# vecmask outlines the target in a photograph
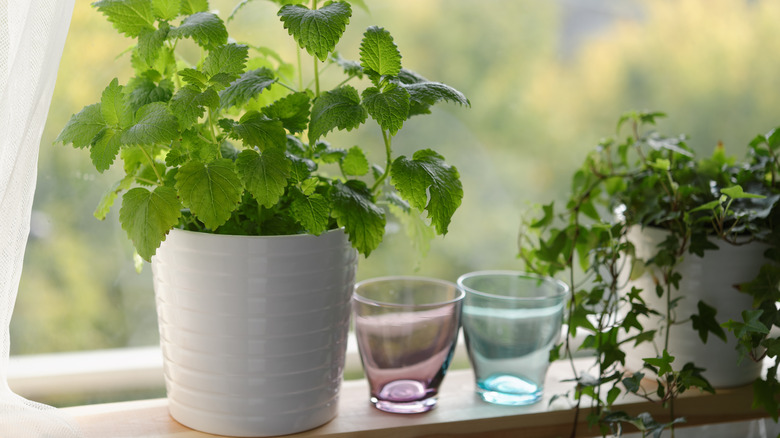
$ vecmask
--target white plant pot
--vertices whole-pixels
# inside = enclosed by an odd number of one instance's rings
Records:
[[[258,237],[214,235],[173,229],[152,260],[152,266],[170,414],[174,419],[191,428],[213,434],[233,436],[272,436],[296,433],[317,427],[335,418],[345,355],[357,255],[342,230],[334,230],[319,236],[303,235]]]
[[[754,279],[765,262],[763,256],[766,246],[760,243],[753,243],[737,246],[717,241],[713,241],[720,249],[706,251],[703,258],[687,252],[677,269],[682,277],[679,289],[672,288],[672,299],[682,296],[675,310],[677,321],[687,321],[692,314],[698,314],[698,301],[703,301],[717,310],[716,319],[720,324],[729,320],[742,321],[741,311],[752,309],[752,297],[738,291],[734,286]],[[740,364],[734,335],[727,331],[728,343],[710,335],[706,344],[702,342],[689,320],[684,324],[673,326],[670,335],[669,354],[675,357],[674,366],[678,369],[688,362],[692,362],[698,367],[705,369],[704,375],[713,387],[722,388],[738,386],[750,383],[761,374],[761,365],[746,357]],[[634,227],[627,237],[635,244],[637,256],[645,260],[657,252],[657,245],[666,238],[667,232],[660,229]],[[666,309],[666,297],[659,298],[655,292],[655,284],[651,276],[647,273],[629,284],[643,289],[643,296],[649,307],[657,310]],[[656,357],[656,347],[651,343],[646,342],[628,349],[626,363],[630,369],[638,370],[642,365],[642,358]],[[646,329],[655,328],[646,320],[640,320]],[[656,339],[658,351],[663,349],[663,339]]]

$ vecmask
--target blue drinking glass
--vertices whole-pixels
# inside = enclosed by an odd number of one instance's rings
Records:
[[[539,401],[543,394],[543,386],[549,362],[549,352],[560,338],[565,304],[570,290],[566,284],[557,280],[514,271],[480,271],[466,274],[460,277],[456,283],[466,292],[462,313],[462,325],[469,357],[475,374],[478,395],[487,402],[503,405],[527,405]]]

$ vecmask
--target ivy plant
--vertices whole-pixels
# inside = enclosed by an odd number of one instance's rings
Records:
[[[103,220],[121,194],[120,222],[140,257],[149,261],[172,227],[219,234],[256,235],[319,234],[342,226],[356,250],[367,256],[383,241],[387,210],[406,216],[406,222],[433,229],[429,234],[445,234],[464,193],[457,170],[432,148],[424,148],[408,156],[394,154],[392,141],[410,117],[429,113],[432,105],[444,101],[470,106],[469,100],[454,88],[428,79],[402,66],[402,57],[389,31],[373,26],[364,31],[358,61],[345,59],[335,50],[350,21],[353,6],[345,0],[326,3],[277,0],[280,24],[296,42],[298,63],[288,63],[274,50],[251,41],[240,45],[229,38],[225,21],[209,10],[208,0],[102,0],[92,3],[120,33],[136,41],[129,58],[135,75],[123,84],[116,78],[103,90],[99,101],[73,115],[56,140],[88,151],[97,170],[103,173],[119,161],[124,173],[103,198],[94,215]],[[369,163],[370,152],[359,146],[333,145],[324,139],[334,130],[354,130],[365,126],[377,131],[379,164]],[[319,73],[330,66],[344,72],[339,82],[325,86]],[[303,86],[302,51],[312,58],[312,86]],[[200,58],[190,63],[184,50],[189,45],[199,47]],[[246,11],[246,0],[239,3],[232,14]]]
[[[740,161],[728,156],[720,144],[709,158],[697,159],[684,136],[664,136],[647,128],[665,114],[653,112],[631,112],[619,118],[617,132],[628,125],[630,133],[621,140],[604,139],[572,176],[571,191],[563,206],[552,203],[539,207],[539,214],[525,220],[518,253],[528,270],[544,275],[565,277],[573,292],[569,305],[567,336],[550,358],[573,357],[577,349],[594,351],[594,366],[584,373],[572,365],[577,417],[583,402],[589,399],[588,424],[599,428],[603,434],[620,432],[623,424],[632,424],[646,435],[658,436],[683,420],[675,415],[674,404],[677,396],[692,388],[713,392],[704,368],[692,363],[678,363],[668,342],[678,324],[691,324],[704,343],[713,336],[726,341],[726,328],[737,336],[744,355],[756,360],[778,356],[777,339],[769,336],[771,326],[780,326],[780,314],[774,304],[780,299],[780,230],[780,192],[777,163],[780,132],[757,137],[751,144],[748,159]],[[754,308],[745,310],[744,321],[717,321],[716,310],[704,302],[697,303],[699,312],[688,321],[679,321],[674,310],[680,298],[672,298],[681,281],[678,266],[683,257],[700,256],[718,248],[712,240],[716,239],[736,245],[756,240],[767,244],[766,262],[757,278],[733,291],[754,295]],[[627,392],[666,406],[670,418],[661,422],[646,413],[634,416],[613,409],[614,401]],[[667,230],[668,236],[645,261],[638,258],[628,232],[633,227],[655,227]],[[777,420],[777,366],[754,385],[755,402]],[[626,351],[642,343],[660,341],[660,355],[644,359],[644,368],[631,373],[624,370]],[[647,291],[629,286],[625,281],[652,270],[657,281],[655,290]],[[652,309],[646,300],[649,293],[664,298],[665,305]],[[646,390],[642,380],[652,375],[657,381],[653,391]],[[582,345],[573,345],[574,335],[585,333]],[[645,320],[660,323],[643,326]]]

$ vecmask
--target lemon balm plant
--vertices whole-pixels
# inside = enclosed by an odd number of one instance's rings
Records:
[[[394,155],[392,141],[409,117],[429,113],[432,105],[443,100],[469,106],[467,98],[454,88],[427,79],[401,66],[401,55],[388,30],[370,26],[363,35],[358,62],[344,59],[334,51],[350,20],[352,8],[349,2],[294,2],[278,0],[281,24],[313,60],[312,87],[303,87],[288,64],[260,40],[242,44],[231,42],[223,19],[209,11],[208,0],[103,0],[93,3],[119,32],[137,41],[130,54],[134,75],[124,84],[115,78],[103,91],[100,100],[71,117],[56,141],[87,149],[98,172],[105,172],[120,158],[125,175],[106,194],[94,214],[102,220],[121,193],[122,201],[119,219],[141,258],[149,261],[172,227],[219,234],[258,235],[318,234],[342,226],[355,249],[367,256],[383,239],[387,207],[418,221],[426,211],[434,233],[445,234],[463,193],[457,170],[432,149],[417,150],[411,157]],[[353,130],[369,124],[375,120],[382,162],[371,165],[363,148],[332,145],[323,139],[333,130]],[[321,82],[319,73],[328,63],[341,67],[345,76],[331,89]],[[187,39],[200,47],[201,58],[190,65],[180,52]]]

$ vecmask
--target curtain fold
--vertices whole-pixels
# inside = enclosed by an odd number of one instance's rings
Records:
[[[74,424],[54,409],[19,397],[10,390],[7,383],[7,374],[10,344],[9,327],[20,280],[26,243],[29,232],[31,208],[36,184],[37,162],[40,141],[54,88],[58,68],[74,5],[74,0],[0,0],[0,436],[17,438],[34,437],[68,438],[82,436]]]

